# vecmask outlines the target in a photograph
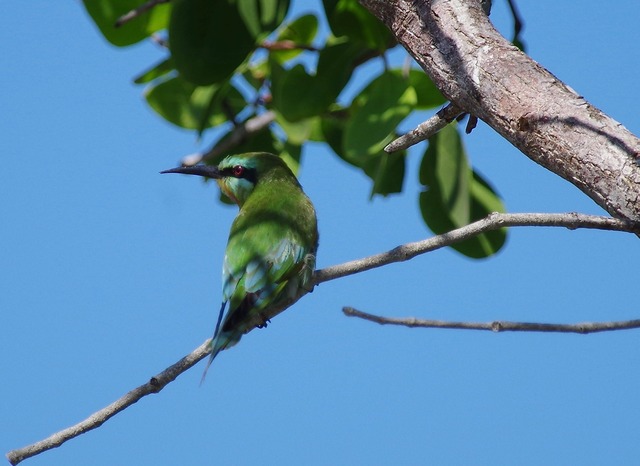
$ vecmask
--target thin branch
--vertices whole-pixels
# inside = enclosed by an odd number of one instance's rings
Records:
[[[387,145],[384,149],[385,152],[390,153],[405,149],[425,140],[431,137],[465,111],[450,103],[430,118],[419,125],[414,129],[396,139]]]
[[[318,48],[310,45],[302,44],[289,40],[283,40],[279,41],[263,41],[260,47],[270,51],[294,50],[318,51]]]
[[[151,34],[151,41],[155,44],[164,49],[168,49],[169,48],[169,44],[168,39],[157,33],[153,33],[155,34]]]
[[[141,15],[146,12],[158,5],[163,3],[167,3],[171,0],[149,0],[149,1],[132,10],[118,18],[114,25],[116,28],[120,27],[126,23]]]
[[[405,261],[420,255],[464,240],[485,232],[505,227],[534,226],[597,229],[640,233],[640,224],[608,217],[587,215],[574,213],[556,214],[533,213],[515,214],[494,213],[483,219],[456,230],[420,241],[399,246],[387,252],[319,270],[314,273],[313,285],[361,272],[392,263]],[[61,445],[68,440],[98,427],[119,412],[138,401],[143,397],[158,392],[208,354],[208,340],[187,356],[152,378],[145,384],[131,391],[110,405],[98,411],[83,421],[34,444],[7,453],[7,457],[13,466],[25,459]],[[301,298],[307,291],[303,290],[297,295],[276,308],[266,310],[252,324],[259,325],[278,314]],[[581,327],[580,333],[590,332],[588,325],[609,326],[606,330],[640,327],[640,321],[632,321],[626,326],[616,322],[592,324],[576,324]],[[488,329],[495,330],[516,330],[507,327],[515,323],[500,323],[503,327]],[[520,324],[540,328],[552,324]],[[457,325],[494,325],[492,324],[475,324],[453,323]],[[442,323],[442,327],[449,327],[452,323]]]
[[[493,213],[483,219],[444,234],[416,242],[404,244],[386,252],[316,271],[315,278],[315,284],[372,269],[393,263],[409,260],[419,255],[457,243],[486,232],[495,230],[505,227],[519,227],[523,226],[538,227],[561,227],[573,229],[577,228],[621,231],[633,233],[640,233],[640,223],[617,219],[611,217],[597,216],[574,213],[555,214],[541,213]]]
[[[238,128],[239,124],[237,120],[237,115],[232,106],[228,98],[224,97],[221,102],[221,109],[227,120],[233,124],[234,128]]]
[[[208,340],[189,354],[174,364],[150,379],[148,382],[132,390],[111,404],[93,414],[81,422],[58,432],[43,440],[23,448],[10,451],[6,456],[12,465],[16,465],[23,460],[53,448],[61,446],[64,442],[101,426],[104,422],[135,403],[145,396],[159,392],[167,385],[206,356],[209,352]]]
[[[244,142],[246,139],[268,127],[275,119],[275,113],[272,111],[267,111],[248,120],[234,127],[227,137],[217,142],[210,150],[205,153],[197,153],[184,157],[181,163],[184,166],[191,166],[201,162],[206,162],[230,151]]]
[[[410,327],[476,330],[485,330],[495,332],[513,331],[530,332],[548,332],[585,334],[608,331],[623,330],[640,328],[640,319],[612,322],[588,322],[573,324],[536,323],[522,322],[499,321],[487,322],[462,322],[411,318],[397,318],[385,317],[367,313],[351,307],[343,307],[343,313],[349,317],[356,317],[383,325],[393,325]]]

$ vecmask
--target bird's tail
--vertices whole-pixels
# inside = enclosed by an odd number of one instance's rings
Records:
[[[200,384],[204,383],[208,370],[218,353],[236,344],[240,339],[241,335],[237,334],[237,332],[222,332],[213,337],[210,342],[211,352],[204,371],[201,380]]]
[[[225,331],[219,332],[219,321],[210,343],[211,352],[201,379],[200,384],[204,383],[208,370],[218,353],[236,344],[240,340],[242,333],[235,331]]]
[[[205,369],[201,378],[200,385],[202,385],[205,379],[208,370],[211,364],[218,353],[222,349],[214,350],[217,345],[219,331],[224,312],[226,305],[226,301],[223,301],[220,309],[219,314],[213,336],[209,344],[211,349],[210,356],[207,362]]]

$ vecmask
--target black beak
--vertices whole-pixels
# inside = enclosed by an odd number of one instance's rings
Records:
[[[159,172],[162,174],[171,173],[175,173],[191,175],[196,175],[204,177],[217,179],[221,178],[221,174],[219,170],[216,166],[204,165],[194,165],[196,166],[183,167],[179,167],[166,170]]]

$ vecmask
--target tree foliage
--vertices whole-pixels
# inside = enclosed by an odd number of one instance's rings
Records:
[[[84,0],[85,7],[107,40],[118,47],[129,46],[160,33],[166,56],[134,79],[135,83],[146,86],[144,93],[147,102],[156,113],[173,124],[201,135],[212,128],[222,128],[218,142],[226,140],[236,127],[267,111],[275,112],[275,121],[263,131],[244,138],[233,150],[242,152],[256,149],[283,154],[294,170],[298,167],[304,144],[309,141],[325,142],[338,157],[361,170],[371,181],[370,197],[402,193],[405,177],[406,150],[389,154],[382,149],[399,134],[398,126],[412,113],[433,110],[444,104],[445,100],[425,73],[408,65],[397,67],[390,65],[389,53],[398,45],[389,30],[355,0],[322,0],[323,16],[312,14],[290,17],[290,0],[175,0],[158,4],[119,27],[114,24],[123,15],[140,6],[140,0]],[[452,126],[430,140],[422,160],[419,183],[425,188],[417,200],[426,225],[437,234],[482,218],[492,211],[505,211],[502,202],[491,185],[472,169],[458,130]],[[493,254],[505,243],[506,231],[499,230],[456,245],[456,250],[469,257],[480,258]],[[356,71],[375,68],[367,65],[376,61],[383,64],[362,90],[351,97],[345,90],[350,84]],[[216,163],[220,155],[205,162]]]

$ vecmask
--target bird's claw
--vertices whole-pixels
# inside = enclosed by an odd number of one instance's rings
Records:
[[[270,322],[270,319],[266,318],[263,317],[265,316],[260,316],[263,320],[263,321],[261,324],[257,325],[257,328],[262,329],[262,328],[266,328]]]

